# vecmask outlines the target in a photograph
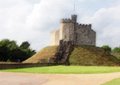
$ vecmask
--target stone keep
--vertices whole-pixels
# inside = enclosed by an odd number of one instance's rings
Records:
[[[81,24],[77,23],[77,15],[73,15],[72,14],[71,19],[62,19],[60,25],[59,29],[57,30],[52,31],[51,33],[52,41],[51,45],[59,45],[59,41],[61,40],[66,41],[73,41],[74,43],[74,45],[91,45],[95,46],[96,44],[96,33],[92,28],[91,24]]]

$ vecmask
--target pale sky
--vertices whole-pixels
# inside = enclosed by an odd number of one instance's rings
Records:
[[[91,23],[93,27],[93,28],[97,33],[97,46],[105,45],[106,44],[111,46],[112,47],[120,46],[120,37],[119,39],[120,33],[120,0],[76,0],[76,10],[75,12],[73,11],[74,5],[74,0],[0,0],[0,31],[1,29],[0,36],[0,40],[4,39],[8,38],[6,39],[16,40],[19,44],[24,41],[28,41],[31,43],[31,47],[34,49],[38,50],[50,44],[50,32],[53,30],[58,28],[59,27],[60,19],[62,18],[66,18],[70,17],[71,14],[76,13],[77,14],[79,19],[78,20],[79,23],[85,23],[83,24]]]

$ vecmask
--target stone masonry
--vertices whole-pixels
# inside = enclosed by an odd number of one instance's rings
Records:
[[[52,37],[52,41],[51,45],[59,45],[60,41],[60,40],[67,41],[71,41],[75,44],[73,45],[94,45],[95,47],[96,43],[96,32],[92,29],[92,25],[90,24],[79,24],[77,21],[77,15],[73,15],[72,14],[71,19],[62,19],[60,25],[59,29],[54,31],[51,33]]]

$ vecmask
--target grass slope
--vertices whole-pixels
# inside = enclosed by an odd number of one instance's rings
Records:
[[[70,56],[69,60],[72,65],[97,65],[97,66],[101,65],[105,65],[109,66],[110,65],[111,66],[116,65],[118,65],[116,64],[120,62],[116,59],[118,58],[116,58],[108,53],[107,53],[102,49],[98,47],[90,46],[75,46],[75,47],[73,51]]]
[[[39,73],[50,74],[48,73],[53,74],[86,74],[101,73],[107,73],[116,72],[120,72],[120,67],[113,67],[99,66],[101,67],[97,66],[48,66],[46,67],[41,67],[27,68],[15,69],[1,70],[0,71],[5,72],[16,72],[31,73]]]
[[[111,53],[113,54],[111,55],[116,56],[117,59],[120,60],[120,53],[114,52]]]
[[[40,63],[41,61],[41,60],[45,59],[43,60],[48,60],[46,59],[51,58],[55,55],[57,47],[58,46],[51,46],[47,47],[43,49],[42,50],[31,57],[23,62],[24,63]]]
[[[115,79],[104,84],[102,85],[120,85],[120,78],[116,79]]]
[[[71,65],[92,65],[97,66],[95,65],[99,66],[97,65],[103,65],[112,66],[117,65],[118,60],[113,56],[108,53],[107,53],[102,49],[98,47],[92,46],[75,46],[73,51],[69,57],[69,61]],[[43,61],[47,63],[49,58],[53,57],[55,55],[57,48],[57,46],[50,46],[52,47],[47,47],[42,50],[41,51],[37,53],[33,56],[25,61],[23,62],[26,63],[39,63]]]

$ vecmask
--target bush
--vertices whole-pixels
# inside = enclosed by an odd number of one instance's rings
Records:
[[[115,47],[113,50],[113,52],[118,53],[120,53],[120,47]]]
[[[111,53],[111,49],[112,50],[110,46],[106,45],[102,45],[104,46],[100,47],[104,49],[106,53]]]

